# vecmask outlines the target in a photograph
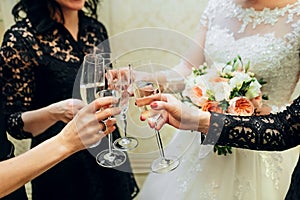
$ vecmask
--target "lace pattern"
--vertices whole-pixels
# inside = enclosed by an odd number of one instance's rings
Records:
[[[41,35],[36,32],[28,19],[19,22],[8,31],[5,34],[0,54],[1,59],[0,72],[0,76],[4,84],[2,91],[5,97],[6,114],[8,117],[8,132],[13,136],[17,138],[20,136],[30,136],[26,133],[21,133],[23,125],[17,116],[12,114],[16,112],[29,110],[39,108],[50,104],[54,102],[72,97],[72,89],[77,71],[83,58],[84,54],[91,52],[93,48],[103,41],[107,39],[107,34],[103,25],[90,18],[86,18],[81,15],[81,21],[83,29],[80,32],[78,44],[72,37],[64,27],[58,24],[50,29],[48,34]],[[43,80],[38,77],[43,74],[46,76],[58,76],[50,80]],[[43,98],[42,95],[47,96],[51,98]],[[44,91],[46,87],[48,91]]]
[[[256,150],[269,150],[273,151],[275,150],[280,151],[295,147],[300,144],[300,97],[295,100],[293,104],[284,111],[277,115],[263,116],[243,117],[215,114],[217,113],[212,113],[212,126],[208,134],[215,134],[220,135],[218,142],[218,144],[251,149]]]
[[[257,25],[262,24],[267,24],[274,25],[278,22],[278,18],[283,16],[287,13],[288,13],[288,17],[286,23],[292,22],[294,17],[294,15],[299,15],[300,9],[299,11],[300,6],[299,1],[293,4],[289,4],[284,7],[280,8],[271,9],[267,8],[265,8],[261,11],[257,11],[253,8],[242,8],[241,6],[237,6],[234,2],[233,0],[226,0],[228,1],[223,1],[228,7],[229,8],[227,17],[232,17],[236,18],[240,21],[242,21],[242,25],[240,30],[237,32],[244,32],[246,27],[250,24],[252,24],[252,28],[255,29]],[[233,10],[235,12],[229,12]]]
[[[5,113],[7,119],[7,131],[14,137],[19,139],[31,137],[31,134],[23,131],[23,122],[21,118],[21,113],[25,111],[41,108],[53,103],[70,98],[80,98],[74,91],[79,91],[79,86],[76,77],[79,72],[84,55],[92,52],[95,46],[101,45],[101,51],[109,52],[109,46],[108,42],[102,43],[108,39],[107,33],[105,27],[96,20],[86,16],[80,11],[79,18],[79,27],[78,38],[73,38],[66,28],[59,23],[55,23],[41,34],[34,29],[28,19],[23,20],[18,22],[6,32],[3,41],[0,52],[0,74],[2,91],[4,99]],[[129,159],[123,166],[128,173],[119,170],[102,168],[98,166],[93,155],[88,150],[84,150],[74,154],[47,171],[32,181],[33,196],[37,199],[58,199],[55,195],[60,194],[59,199],[123,199],[132,199],[139,191],[133,175],[130,173],[131,169]],[[37,137],[32,138],[32,147],[37,145],[60,132],[65,125],[63,122],[58,122]],[[114,187],[105,183],[112,182],[120,183],[121,187]],[[98,147],[101,149],[107,146],[107,142],[103,141]],[[114,133],[119,136],[117,129]]]
[[[300,5],[299,1],[291,5],[278,9],[265,9],[262,11],[257,11],[252,8],[246,9],[239,7],[231,0],[219,1],[221,0],[211,0],[208,5],[201,19],[201,23],[206,25],[208,30],[206,36],[206,40],[205,44],[206,50],[206,62],[213,62],[225,63],[230,60],[238,54],[246,61],[250,61],[252,66],[251,70],[256,74],[258,78],[263,78],[267,81],[267,85],[262,89],[264,94],[269,96],[268,104],[275,107],[284,107],[290,103],[290,98],[299,79],[300,63],[299,57],[300,39]]]

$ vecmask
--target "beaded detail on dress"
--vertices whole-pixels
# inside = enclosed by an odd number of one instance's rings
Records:
[[[233,17],[238,19],[238,20],[243,22],[241,28],[238,32],[244,32],[246,27],[248,24],[252,24],[252,28],[255,29],[257,25],[262,24],[269,24],[274,25],[278,22],[278,18],[283,16],[287,13],[288,13],[288,17],[287,18],[286,23],[292,22],[294,17],[294,15],[299,15],[300,11],[299,9],[300,7],[299,1],[295,2],[296,3],[286,5],[285,7],[272,9],[268,8],[264,8],[262,11],[258,11],[253,8],[242,8],[242,7],[235,4],[233,0],[229,0],[227,1],[223,1],[228,7],[228,11],[226,17]]]
[[[245,62],[250,61],[252,67],[251,71],[255,73],[258,78],[263,78],[268,82],[262,89],[264,94],[269,96],[268,104],[277,107],[285,107],[293,99],[290,99],[293,93],[299,78],[300,64],[299,66],[300,30],[300,1],[282,8],[270,10],[266,9],[259,11],[249,8],[245,9],[238,6],[231,0],[210,0],[201,20],[201,23],[208,28],[205,45],[206,51],[206,59],[208,63],[214,61],[214,62],[225,63],[235,57],[239,54]]]

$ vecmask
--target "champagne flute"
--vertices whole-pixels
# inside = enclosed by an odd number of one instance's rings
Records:
[[[135,68],[135,80],[133,85],[134,87],[134,96],[137,98],[141,98],[152,95],[161,93],[161,87],[159,84],[157,75],[159,72],[154,70],[154,65],[151,63],[149,63],[144,66],[140,66],[139,69]],[[159,130],[154,129],[156,134],[155,134],[157,142],[159,149],[160,157],[153,161],[151,167],[152,172],[159,173],[165,173],[171,171],[175,169],[179,166],[180,162],[178,158],[174,156],[169,156],[171,155],[166,156],[164,150]],[[157,111],[153,110],[150,106],[144,106],[140,107],[140,111],[148,116],[148,120],[151,120],[156,125],[161,116],[161,111]],[[145,72],[145,66],[148,69]]]
[[[124,136],[115,140],[113,144],[115,148],[120,150],[125,151],[131,150],[137,147],[138,143],[137,139],[133,137],[127,136],[127,117],[126,113],[128,109],[129,105],[129,101],[130,95],[128,91],[128,89],[131,83],[132,77],[132,73],[131,66],[132,65],[128,64],[128,69],[124,68],[117,70],[118,81],[116,85],[116,89],[120,92],[121,96],[120,105],[121,109],[120,118],[123,123],[123,128]]]
[[[105,73],[104,69],[103,60],[101,56],[99,55],[92,54],[88,54],[84,56],[84,60],[82,65],[80,83],[80,92],[82,100],[86,103],[90,103],[94,100],[99,97],[99,92],[104,89],[105,81],[104,82],[105,77]],[[90,148],[94,147],[100,144],[101,140],[95,144],[90,146]]]
[[[119,150],[115,149],[112,148],[113,143],[112,142],[112,135],[110,134],[108,134],[108,149],[104,150],[97,154],[96,158],[96,162],[101,166],[105,167],[110,168],[116,167],[121,165],[125,162],[127,158],[125,153]],[[112,104],[113,107],[119,107],[120,101],[120,93],[116,90],[103,90],[100,92],[100,96],[103,97],[108,96],[112,96],[116,98],[118,100],[116,104]]]

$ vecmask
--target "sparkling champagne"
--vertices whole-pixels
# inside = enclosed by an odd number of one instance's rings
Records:
[[[94,98],[99,98],[100,96],[100,91],[102,91],[104,89],[105,83],[98,83],[94,84],[90,83],[88,84],[80,85],[80,93],[83,101],[88,104],[88,103],[92,103],[91,102],[96,99]]]
[[[149,81],[136,81],[134,85],[134,95],[139,98],[141,98],[153,95],[160,93],[160,89],[158,84],[157,82]],[[155,120],[155,118],[159,117],[160,111],[155,111],[151,109],[149,105],[145,106],[140,107],[141,114],[146,117]]]

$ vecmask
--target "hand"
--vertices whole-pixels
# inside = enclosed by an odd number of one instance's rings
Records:
[[[123,80],[128,80],[130,79],[129,75],[129,71],[128,67],[121,67],[121,68],[109,70],[107,71],[106,76],[108,83],[108,85],[110,89],[114,89],[113,87],[120,78],[122,77]]]
[[[166,123],[171,125],[176,128],[186,130],[198,130],[203,132],[207,132],[209,123],[210,116],[210,112],[204,112],[199,109],[194,107],[190,107],[178,100],[170,94],[162,94],[162,96],[156,95],[149,96],[144,98],[140,98],[136,99],[137,106],[150,105],[152,109],[157,110],[164,110],[161,116],[156,125],[150,121],[148,122],[151,127],[159,130]],[[141,120],[146,120],[147,116],[143,115],[146,113],[142,113]],[[162,101],[156,101],[161,100]]]
[[[65,123],[68,123],[69,121],[73,119],[73,118],[78,112],[81,109],[86,105],[82,100],[76,99],[68,99],[49,105],[47,108],[49,112],[51,117],[56,121],[61,121]]]
[[[110,105],[116,103],[116,99],[109,97],[105,97],[97,99],[79,111],[75,117],[67,124],[58,136],[60,141],[63,145],[65,147],[72,151],[78,151],[82,149],[86,148],[96,143],[108,134],[115,130],[115,125],[116,121],[114,118],[106,119],[112,116],[120,113],[120,109],[116,108],[110,107]],[[106,126],[105,128],[103,121],[105,120]]]

